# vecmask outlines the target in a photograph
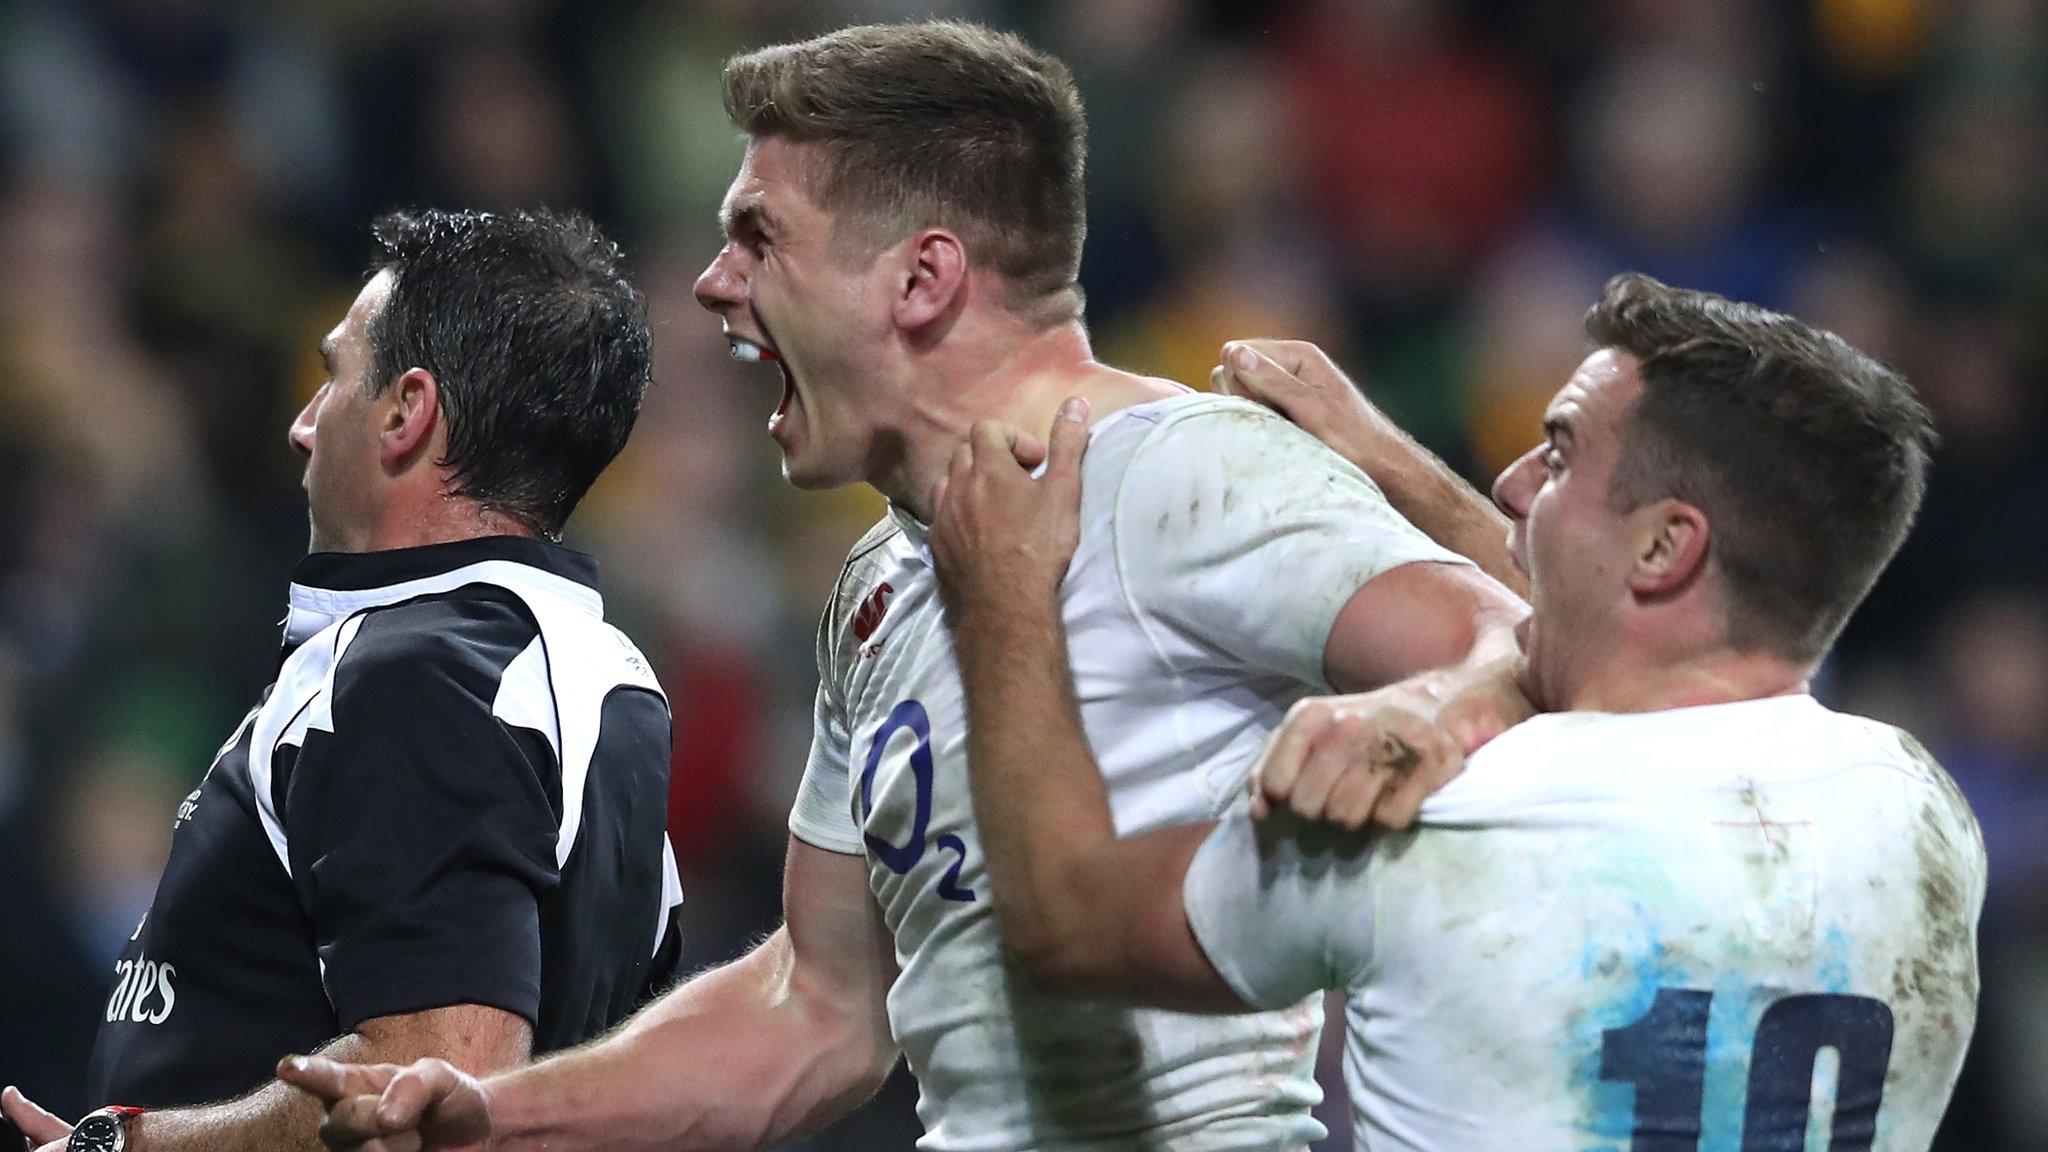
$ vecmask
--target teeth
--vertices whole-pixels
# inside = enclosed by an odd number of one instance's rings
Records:
[[[740,337],[728,337],[730,353],[733,359],[746,362],[764,362],[776,360],[776,355],[766,347]]]

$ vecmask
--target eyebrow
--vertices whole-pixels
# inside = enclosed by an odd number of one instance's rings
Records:
[[[780,223],[760,200],[751,200],[736,207],[722,208],[719,215],[721,225],[729,235],[735,235],[744,230],[750,230],[771,237],[780,232]]]

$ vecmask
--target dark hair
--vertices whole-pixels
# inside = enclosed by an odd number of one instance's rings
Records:
[[[1011,282],[1012,303],[1079,314],[1078,272],[1086,225],[1084,190],[1086,127],[1082,103],[1066,65],[1011,35],[969,23],[943,21],[913,24],[856,26],[800,43],[774,45],[729,59],[723,74],[727,115],[749,135],[821,146],[822,162],[806,175],[807,191],[822,207],[849,214],[866,256],[922,227],[941,226],[957,231],[973,259],[986,262]]]
[[[1703,292],[1674,289],[1639,273],[1610,279],[1601,301],[1587,315],[1586,330],[1599,345],[1624,350],[1639,359],[1644,389],[1623,431],[1622,451],[1607,494],[1610,506],[1631,511],[1657,499],[1676,498],[1698,507],[1710,521],[1710,550],[1728,585],[1730,641],[1741,650],[1765,650],[1803,661],[1822,655],[1906,537],[1925,492],[1928,458],[1937,440],[1928,412],[1902,376],[1832,334],[1778,313]]]
[[[370,324],[372,394],[380,393],[415,366],[433,373],[447,424],[445,466],[452,470],[456,493],[554,537],[592,483],[622,449],[637,417],[651,373],[650,339],[641,296],[621,271],[621,252],[585,216],[543,210],[502,213],[430,211],[385,214],[372,227],[381,250],[376,267],[394,276],[389,298]]]

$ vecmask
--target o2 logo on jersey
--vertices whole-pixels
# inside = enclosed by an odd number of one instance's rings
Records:
[[[1838,1063],[1828,1152],[1866,1152],[1872,1148],[1894,1034],[1894,1017],[1888,1005],[1869,997],[1838,994],[1802,994],[1777,999],[1765,1009],[1754,1036],[1742,1125],[1741,1152],[1806,1148],[1816,1064],[1822,1048],[1834,1049]],[[1659,987],[1649,1011],[1628,1026],[1604,1031],[1599,1074],[1602,1080],[1634,1085],[1635,1097],[1631,1152],[1698,1152],[1705,1120],[1708,1026],[1713,994],[1707,990]]]
[[[860,780],[857,818],[864,826],[872,808],[873,782],[888,743],[898,731],[907,729],[917,738],[909,759],[915,786],[915,801],[911,835],[901,846],[864,831],[864,841],[875,858],[896,875],[906,875],[921,862],[929,848],[952,852],[955,858],[935,889],[942,899],[957,902],[975,902],[974,892],[959,885],[959,875],[965,861],[966,847],[958,836],[946,833],[927,843],[933,801],[934,773],[929,716],[921,702],[908,698],[897,705],[873,735]]]

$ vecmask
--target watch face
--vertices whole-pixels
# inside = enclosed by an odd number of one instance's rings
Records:
[[[82,1119],[73,1130],[66,1144],[66,1152],[118,1152],[124,1146],[122,1121],[115,1117],[103,1114],[92,1114]]]

